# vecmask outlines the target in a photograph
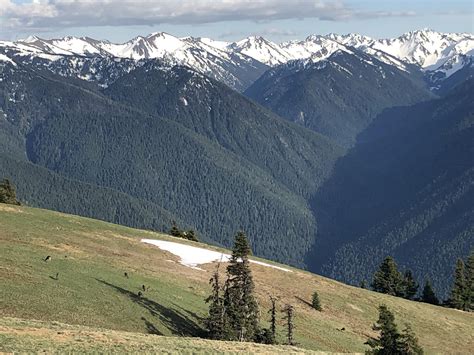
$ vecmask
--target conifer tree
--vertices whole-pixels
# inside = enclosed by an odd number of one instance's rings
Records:
[[[275,344],[276,342],[276,298],[272,297],[270,297],[271,304],[271,308],[269,312],[270,314],[270,332],[272,341],[271,344]]]
[[[418,340],[410,325],[406,324],[405,328],[402,333],[400,338],[401,342],[401,349],[402,354],[409,355],[423,355],[424,352],[421,346],[419,345]]]
[[[179,229],[177,224],[176,221],[173,220],[172,222],[172,226],[169,232],[170,235],[176,237],[182,237],[182,233],[180,229]]]
[[[220,340],[224,339],[224,308],[223,299],[221,295],[221,289],[219,271],[220,263],[218,263],[215,271],[209,282],[212,288],[212,292],[210,296],[206,299],[206,303],[210,303],[209,306],[209,315],[206,321],[208,331],[210,339]]]
[[[254,285],[248,257],[251,251],[247,238],[243,232],[239,232],[236,236],[233,251],[227,269],[228,276],[225,287],[224,302],[226,327],[229,332],[227,336],[228,340],[247,341],[253,341],[259,333],[258,316],[259,314],[258,305],[254,295]]]
[[[360,288],[365,289],[367,288],[367,285],[366,280],[362,280],[360,283]]]
[[[287,345],[295,345],[293,334],[294,330],[294,308],[292,305],[288,304],[284,307],[283,311],[285,314],[284,319],[286,320],[287,332]]]
[[[421,300],[422,302],[429,303],[434,305],[438,305],[439,304],[439,300],[436,296],[431,284],[430,280],[426,280],[422,293]]]
[[[4,180],[0,182],[0,203],[3,203],[15,205],[20,205],[20,203],[17,199],[16,194],[16,190],[14,186],[10,181],[9,179],[4,179]]]
[[[402,334],[400,334],[395,323],[395,318],[392,312],[384,305],[379,305],[379,317],[377,321],[373,326],[373,330],[381,332],[378,338],[371,338],[365,343],[372,348],[365,353],[367,354],[384,355],[423,355],[423,350],[418,343],[418,340],[411,327],[407,324]]]
[[[451,307],[463,310],[467,309],[466,299],[467,289],[466,280],[465,265],[462,259],[458,258],[456,263],[456,267],[455,269],[453,286],[452,287],[450,297],[448,302]]]
[[[186,232],[185,233],[185,238],[191,241],[199,242],[197,241],[199,241],[196,234],[194,230],[191,229]]]
[[[467,307],[466,307],[468,311],[474,311],[474,250],[472,250],[466,262],[465,267],[465,271],[466,277],[465,275],[466,285],[466,301]]]
[[[404,292],[403,287],[403,279],[394,260],[391,256],[387,256],[384,260],[380,266],[378,271],[374,275],[372,285],[373,290],[379,292],[384,293],[395,296],[403,296]]]
[[[419,286],[416,282],[411,271],[412,270],[406,270],[403,277],[403,289],[404,293],[403,297],[410,300],[414,298],[418,291]]]
[[[397,329],[394,316],[385,305],[379,305],[379,317],[377,321],[373,326],[373,330],[381,332],[378,338],[371,338],[365,343],[372,348],[365,353],[367,354],[383,355],[387,354],[394,355],[402,354],[401,349],[401,336]]]
[[[322,309],[317,291],[314,291],[313,295],[312,296],[312,306],[315,310],[322,311]]]

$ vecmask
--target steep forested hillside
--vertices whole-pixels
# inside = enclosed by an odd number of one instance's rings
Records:
[[[375,116],[385,108],[419,102],[430,97],[416,68],[412,68],[413,73],[408,73],[382,62],[371,56],[353,49],[353,52],[337,51],[326,60],[314,63],[310,61],[295,61],[269,70],[252,85],[244,94],[283,117],[325,135],[340,144],[347,147],[353,144],[358,133],[367,127]]]
[[[177,217],[155,203],[141,200],[116,190],[110,189],[68,178],[42,167],[21,159],[17,159],[0,152],[0,176],[10,178],[18,186],[18,190],[22,203],[33,206],[41,206],[45,208],[62,211],[88,217],[92,217],[124,225],[155,230],[168,230],[171,220],[175,220],[183,227],[190,226],[185,224]],[[201,236],[201,239],[211,241],[205,236]]]
[[[333,175],[313,199],[313,206],[320,226],[314,249],[308,259],[311,269],[354,283],[369,278],[384,256],[392,254],[402,266],[412,268],[419,279],[430,278],[438,291],[445,295],[450,282],[456,258],[467,255],[474,246],[474,114],[474,81],[470,80],[458,87],[445,98],[418,104],[414,106],[390,109],[381,114],[367,130],[359,136],[356,146],[343,158],[338,161]]]
[[[287,188],[300,195],[307,197],[320,185],[330,170],[335,158],[341,154],[341,149],[329,139],[294,124],[289,123],[222,84],[207,78],[184,67],[175,67],[171,71],[157,67],[151,62],[120,79],[103,92],[114,100],[145,111],[150,114],[168,118],[178,123],[216,143],[221,147],[241,157],[262,169]]]
[[[156,95],[156,101],[162,101],[171,119],[164,118],[141,101],[128,105],[125,99],[120,102],[75,83],[68,82],[52,75],[47,76],[27,68],[9,68],[5,69],[2,83],[6,123],[18,139],[10,145],[17,159],[23,159],[68,179],[114,190],[113,200],[117,201],[117,192],[125,194],[139,205],[136,210],[143,210],[143,227],[161,226],[167,215],[174,216],[215,242],[228,245],[234,232],[243,227],[255,244],[255,253],[301,265],[317,227],[304,197],[309,196],[324,179],[340,152],[338,147],[319,135],[281,120],[226,87],[188,69],[176,68],[168,72],[157,68],[140,68],[136,77],[148,69],[148,79],[177,77],[180,81],[174,87],[171,80],[165,89],[177,92],[195,86],[194,90],[187,90],[187,111],[173,115],[172,105],[178,104],[165,96]],[[33,168],[30,173],[17,177],[19,194],[40,206],[51,206],[69,212],[72,204],[82,202],[71,192],[66,199],[61,192],[43,197],[44,190],[32,191],[27,179],[36,179]],[[53,184],[47,191],[67,191],[61,185],[69,182],[46,177]],[[131,72],[128,83],[133,90],[144,95],[141,82],[133,83]],[[161,212],[148,222],[150,205]],[[203,105],[199,94],[217,98]],[[98,215],[109,220],[118,220],[107,211]],[[15,175],[14,168],[3,167],[4,175]],[[202,120],[194,127],[185,120],[198,118]],[[199,129],[214,126],[214,136]],[[136,218],[131,216],[125,223],[134,225]],[[202,107],[210,110],[208,116],[201,115]]]

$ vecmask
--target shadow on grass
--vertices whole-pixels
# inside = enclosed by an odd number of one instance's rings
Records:
[[[156,328],[154,324],[153,324],[144,317],[141,317],[141,318],[144,322],[146,327],[149,334],[159,335],[163,335],[163,333],[162,333]]]
[[[161,323],[175,335],[186,336],[197,336],[201,337],[205,336],[205,331],[196,320],[190,318],[200,319],[191,312],[186,311],[180,307],[187,315],[164,306],[155,301],[148,299],[145,295],[139,296],[133,292],[116,285],[114,285],[103,280],[95,279],[99,282],[114,289],[118,292],[128,297],[133,302],[141,306],[150,312],[151,315],[158,318]],[[154,325],[143,317],[142,318],[145,322],[147,329],[150,334],[162,334]]]
[[[309,302],[305,300],[298,296],[295,296],[296,299],[310,307],[313,308],[312,304]]]

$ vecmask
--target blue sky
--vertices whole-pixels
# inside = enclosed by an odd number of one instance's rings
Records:
[[[251,35],[262,35],[275,41],[283,41],[295,38],[303,38],[310,34],[341,33],[355,32],[375,37],[393,37],[414,29],[429,28],[444,32],[474,32],[474,1],[470,0],[417,0],[410,1],[372,0],[361,1],[347,0],[333,1],[315,0],[141,0],[0,0],[0,38],[13,40],[35,34],[46,38],[59,37],[67,35],[86,36],[118,42],[125,41],[133,37],[159,31],[163,31],[179,36],[193,35],[232,41]]]

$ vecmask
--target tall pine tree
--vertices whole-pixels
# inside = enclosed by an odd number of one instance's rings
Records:
[[[209,303],[209,315],[206,321],[208,331],[210,339],[220,340],[224,339],[224,310],[225,312],[223,299],[221,295],[221,291],[220,278],[219,271],[220,263],[218,263],[215,271],[212,277],[209,282],[212,288],[212,292],[210,296],[206,299],[206,303]]]
[[[411,271],[412,270],[406,270],[403,277],[403,297],[410,300],[414,298],[418,291],[419,286],[415,280]]]
[[[438,305],[439,301],[432,287],[430,280],[426,280],[424,287],[422,291],[421,300],[422,302],[429,303],[434,305]]]
[[[224,297],[224,302],[225,314],[224,321],[228,340],[247,341],[253,341],[259,333],[259,314],[258,305],[254,295],[254,284],[250,268],[249,255],[251,251],[247,238],[243,232],[239,232],[236,236],[233,251],[227,269],[227,273],[228,277],[226,281]]]
[[[451,307],[463,310],[467,310],[466,298],[467,290],[465,269],[465,265],[462,259],[457,259],[456,266],[454,276],[454,280],[450,295],[449,302],[448,302]]]
[[[277,317],[276,310],[276,298],[274,297],[270,297],[271,304],[271,308],[269,312],[270,314],[270,328],[271,340],[272,340],[271,344],[275,344],[276,342],[276,315]]]
[[[381,332],[378,338],[371,338],[365,343],[370,346],[371,349],[365,353],[379,355],[386,354],[395,355],[401,354],[401,336],[398,331],[393,313],[384,305],[379,305],[379,317],[377,321],[373,326],[373,330]]]
[[[379,317],[377,321],[373,326],[373,330],[379,331],[380,333],[378,338],[371,338],[365,343],[372,348],[365,353],[367,354],[382,355],[423,355],[423,350],[419,344],[416,336],[409,325],[407,325],[402,334],[400,334],[395,323],[395,318],[392,312],[384,305],[379,305]]]
[[[472,311],[474,311],[474,250],[472,250],[466,262],[465,266],[465,270],[466,278],[465,276],[466,284],[466,298],[467,310]]]
[[[394,260],[391,256],[387,256],[382,263],[379,268],[374,275],[372,285],[373,290],[379,292],[384,293],[395,296],[404,296],[404,290],[403,279]]]
[[[292,305],[288,304],[284,307],[283,311],[285,314],[284,319],[286,320],[287,330],[287,345],[295,345],[293,333],[294,333],[294,308]]]

